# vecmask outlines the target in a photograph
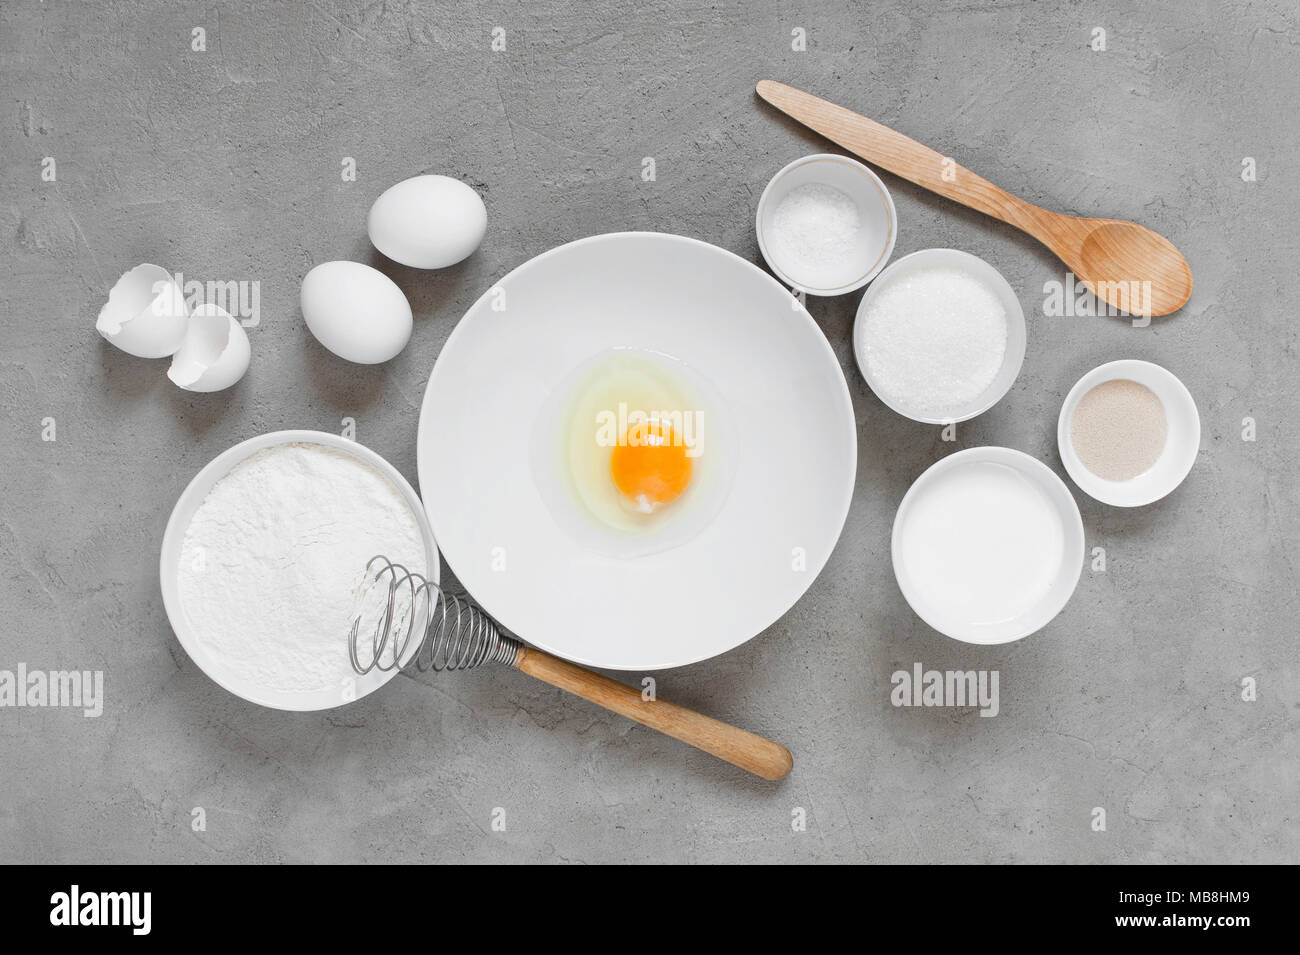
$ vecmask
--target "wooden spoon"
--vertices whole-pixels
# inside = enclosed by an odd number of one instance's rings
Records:
[[[774,81],[762,80],[755,86],[759,96],[794,119],[864,159],[922,187],[1012,225],[1042,242],[1100,299],[1132,315],[1166,315],[1184,306],[1192,291],[1192,275],[1186,260],[1169,240],[1144,226],[1121,220],[1071,216],[1046,210],[1012,195],[933,150],[892,129],[828,101]]]

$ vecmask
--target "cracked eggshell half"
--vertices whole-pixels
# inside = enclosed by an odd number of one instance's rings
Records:
[[[226,389],[240,380],[249,367],[251,352],[248,338],[244,327],[223,309],[213,304],[204,304],[197,307],[191,315],[184,340],[174,356],[167,374],[174,383],[185,390],[196,392],[213,392]]]
[[[182,288],[165,268],[151,264],[142,264],[124,274],[115,284],[97,319],[96,328],[106,340],[129,354],[144,358],[160,358],[172,355],[180,348],[187,331],[189,312]]]
[[[442,175],[420,175],[395,184],[379,196],[370,209],[367,222],[368,234],[375,248],[389,258],[401,264],[422,269],[439,269],[458,263],[474,252],[484,237],[487,221],[486,208],[479,194],[464,182]]]
[[[411,337],[413,326],[412,310],[402,290],[383,273],[367,265],[349,261],[332,261],[316,265],[303,279],[300,296],[301,309],[308,328],[323,346],[339,357],[360,364],[384,363],[399,354]]]

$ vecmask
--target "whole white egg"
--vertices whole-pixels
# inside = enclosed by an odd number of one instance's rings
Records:
[[[332,261],[317,265],[303,279],[300,298],[303,315],[309,329],[325,348],[342,358],[359,364],[373,364],[387,361],[396,356],[409,341],[413,326],[412,310],[402,290],[383,273],[367,265],[349,261]]]
[[[367,226],[370,239],[377,250],[396,262],[416,268],[435,269],[447,267],[465,259],[479,246],[485,234],[487,217],[485,205],[476,191],[461,181],[440,175],[421,175],[397,183],[380,195],[369,211]]]

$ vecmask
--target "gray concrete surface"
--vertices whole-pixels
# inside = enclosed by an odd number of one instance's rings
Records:
[[[1298,248],[1296,7],[1282,2],[1032,3],[485,3],[300,3],[12,2],[0,8],[3,275],[0,470],[0,667],[103,669],[106,701],[99,719],[60,709],[0,709],[0,861],[952,862],[1280,862],[1300,859],[1297,664],[1297,325],[1290,304]],[[414,482],[418,401],[434,358],[462,312],[498,275],[558,243],[598,232],[647,228],[697,236],[759,261],[752,225],[756,196],[780,165],[826,145],[779,118],[751,92],[761,76],[804,86],[895,126],[1031,200],[1065,211],[1137,219],[1172,237],[1193,264],[1197,291],[1182,313],[1141,330],[1115,319],[1044,317],[1042,287],[1063,269],[1033,241],[888,176],[902,222],[896,253],[949,245],[987,257],[1019,289],[1031,326],[1025,369],[1010,395],[950,443],[889,411],[864,387],[849,350],[856,295],[810,305],[845,367],[859,423],[860,471],[846,530],[831,562],[803,600],[771,629],[723,658],[659,675],[659,694],[785,741],[797,767],[783,785],[767,784],[509,670],[399,679],[377,695],[332,713],[296,715],[255,708],[218,689],[189,661],[171,634],[159,599],[156,560],[165,519],[184,483],[218,451],[255,433],[292,426],[339,431],[343,417]],[[1063,472],[1054,447],[1055,416],[1068,386],[1093,365],[1125,355],[1159,361],[1184,379],[1199,403],[1204,434],[1198,466],[1172,497],[1137,512],[1106,508],[1077,493],[1090,547],[1106,548],[1107,571],[1085,570],[1073,602],[1044,632],[1008,648],[965,648],[920,624],[895,588],[887,550],[893,511],[912,479],[951,449],[993,443],[1024,449]],[[113,279],[144,260],[199,278],[260,282],[262,313],[249,377],[228,394],[190,396],[167,382],[164,364],[122,355],[95,335],[93,321]],[[411,346],[388,366],[362,369],[332,358],[311,339],[297,310],[298,282],[312,264],[334,257],[376,262],[406,290],[418,316]],[[367,245],[367,206],[390,183],[425,170],[461,177],[483,192],[491,219],[485,246],[462,266],[429,275],[384,263]],[[914,664],[999,670],[1002,713],[891,707],[890,673]],[[342,157],[356,158],[357,182],[341,181]],[[657,181],[641,181],[644,156],[656,158]],[[807,51],[791,50],[793,29],[807,30]],[[505,28],[506,50],[491,51],[492,28]],[[206,30],[207,51],[191,50],[193,28]],[[1106,29],[1106,51],[1090,49],[1094,27]],[[57,161],[55,182],[40,178],[45,156]],[[1254,157],[1257,180],[1242,181],[1243,158]],[[1257,441],[1241,440],[1245,417],[1256,420]],[[43,419],[56,419],[56,441],[42,441]]]

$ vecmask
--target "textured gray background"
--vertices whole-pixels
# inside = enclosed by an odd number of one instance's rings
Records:
[[[0,12],[3,357],[0,493],[0,668],[103,668],[108,703],[97,721],[67,710],[0,710],[0,861],[1296,861],[1298,797],[1296,320],[1289,303],[1297,256],[1297,9],[1286,2],[1041,3],[585,3],[475,4],[472,16],[451,3],[5,2]],[[1204,433],[1198,466],[1172,497],[1139,511],[1112,510],[1078,494],[1089,545],[1107,548],[1108,573],[1085,572],[1072,603],[1044,632],[1009,648],[965,648],[920,624],[895,588],[887,552],[892,513],[912,479],[955,445],[889,411],[864,387],[849,350],[855,295],[810,306],[843,363],[860,426],[858,486],[840,546],[805,598],[771,629],[723,658],[659,675],[660,694],[784,741],[797,769],[782,785],[767,784],[507,669],[397,680],[381,693],[333,713],[295,715],[260,709],[224,693],[191,664],[170,633],[158,592],[156,558],[169,507],[191,476],[218,451],[256,433],[293,426],[338,431],[343,417],[414,482],[418,402],[434,358],[462,312],[499,275],[556,244],[598,232],[646,228],[694,235],[759,261],[751,223],[758,193],[780,165],[826,145],[773,114],[751,91],[758,77],[785,79],[893,125],[1029,199],[1064,211],[1138,219],[1173,238],[1192,263],[1197,291],[1181,314],[1139,331],[1118,320],[1044,318],[1041,287],[1062,269],[1033,241],[888,176],[901,223],[896,253],[950,245],[987,257],[1019,289],[1031,326],[1024,372],[1005,401],[961,430],[956,448],[996,443],[1026,450],[1062,471],[1054,446],[1055,415],[1070,384],[1096,363],[1127,356],[1158,360],[1185,380],[1199,403]],[[115,277],[144,260],[196,277],[261,281],[262,309],[249,377],[229,393],[196,397],[172,387],[165,365],[123,355],[97,337],[92,323]],[[310,338],[297,309],[299,280],[313,264],[336,257],[375,262],[405,289],[417,314],[412,344],[388,366],[361,369],[331,357]],[[428,275],[382,262],[365,239],[365,210],[388,184],[426,170],[464,178],[484,194],[491,222],[483,249],[462,266]],[[1002,714],[891,708],[888,676],[913,664],[1001,670]],[[208,52],[189,51],[192,27],[207,28]],[[341,157],[357,158],[359,181],[341,182]],[[39,180],[43,156],[57,158],[57,184]],[[640,181],[641,157],[656,157],[658,182]],[[491,27],[507,29],[507,52],[489,51]],[[1258,702],[1240,701],[1242,677],[1258,679]],[[1090,831],[1092,807],[1108,810],[1108,832]],[[1241,181],[1242,157],[1257,158],[1259,181]],[[491,832],[492,807],[506,808],[508,831]],[[1107,28],[1107,52],[1087,46],[1095,26]],[[45,416],[58,419],[58,441],[40,441]],[[1239,437],[1246,415],[1258,419],[1258,442]],[[194,806],[206,808],[207,832],[190,831]],[[807,832],[791,832],[792,808],[807,810]],[[791,51],[793,28],[808,30],[808,51]]]

